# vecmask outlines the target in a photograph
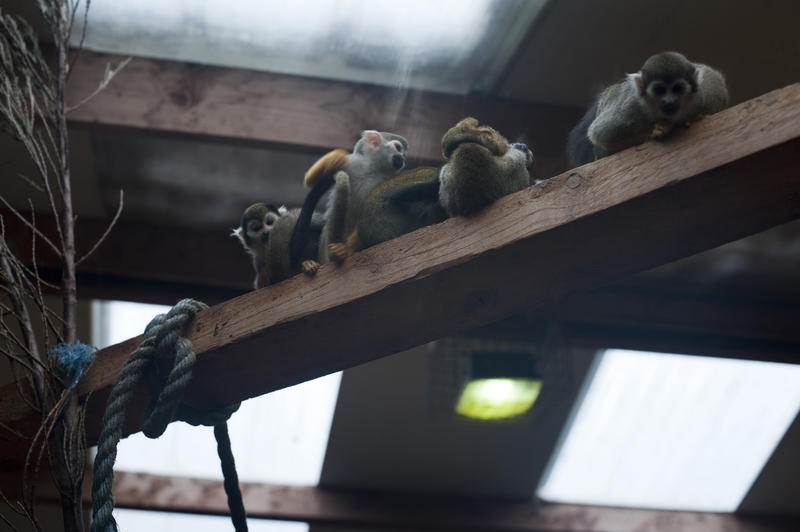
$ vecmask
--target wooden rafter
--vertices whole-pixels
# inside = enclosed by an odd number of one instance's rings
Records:
[[[538,158],[536,175],[548,176],[563,168],[563,139],[579,117],[579,110],[547,105],[537,105],[471,96],[463,97],[423,91],[391,88],[270,73],[140,58],[135,58],[116,77],[107,89],[69,115],[71,122],[140,128],[155,131],[203,135],[254,142],[288,148],[322,151],[335,147],[350,148],[359,128],[395,131],[408,137],[411,147],[410,156],[419,160],[441,161],[441,135],[464,116],[473,115],[513,138],[524,137]],[[108,64],[116,65],[124,57],[84,52],[70,77],[69,101],[79,101],[94,91]]]
[[[722,287],[709,293],[699,293],[695,287],[680,289],[670,282],[652,277],[619,282],[612,286],[571,294],[535,311],[507,319],[476,331],[480,335],[525,336],[537,330],[532,326],[544,319],[557,319],[572,344],[590,347],[610,345],[651,350],[742,357],[800,363],[800,330],[796,325],[796,308],[793,297],[781,298],[784,291],[772,293],[772,299],[764,300],[765,294],[744,294]],[[173,304],[184,297],[194,297],[210,304],[216,304],[251,290],[253,276],[250,261],[238,242],[222,231],[180,230],[143,223],[119,222],[99,250],[78,268],[79,292],[86,297],[130,300],[150,303]],[[30,231],[9,212],[0,210],[8,233],[18,245],[21,257],[30,257]],[[79,219],[76,224],[78,250],[87,249],[106,228],[107,222]],[[38,265],[41,272],[56,281],[59,274],[57,257],[40,246]],[[52,224],[52,218],[39,214],[37,224],[47,232]],[[531,271],[529,278],[533,281],[537,276]]]
[[[787,532],[797,530],[800,522],[797,518],[775,518],[740,516],[731,514],[630,509],[517,501],[508,501],[435,495],[398,494],[251,483],[241,483],[241,489],[249,518],[275,519],[307,522],[311,525],[334,525],[384,530],[458,530],[505,532],[594,532],[598,531],[631,532],[646,530],[652,532],[694,531],[711,532]],[[116,507],[150,510],[227,515],[227,499],[221,481],[117,472],[114,481],[114,496]]]
[[[666,142],[650,143],[576,169],[502,199],[472,219],[452,219],[361,252],[339,267],[327,265],[311,280],[301,277],[225,302],[200,313],[188,332],[199,358],[187,400],[198,406],[210,406],[245,399],[384,356],[436,338],[446,336],[552,301],[563,295],[606,283],[800,217],[800,83],[770,93],[698,122],[689,131]],[[90,442],[98,435],[98,422],[106,393],[137,342],[135,338],[100,351],[98,359],[80,385],[82,393],[94,392],[86,420]],[[22,403],[8,390],[0,395],[0,421],[22,428],[36,421]],[[128,431],[136,431],[137,412],[131,412]]]

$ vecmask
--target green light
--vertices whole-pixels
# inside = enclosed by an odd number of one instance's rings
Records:
[[[455,409],[457,414],[474,419],[488,420],[505,419],[521,415],[527,412],[535,402],[540,392],[542,384],[541,379],[517,378],[484,378],[470,380],[463,389]]]

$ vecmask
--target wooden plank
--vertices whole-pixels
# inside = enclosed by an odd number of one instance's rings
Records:
[[[533,341],[541,341],[543,333],[552,321],[557,322],[561,337],[572,346],[591,348],[609,347],[792,363],[800,363],[800,330],[797,326],[798,301],[792,298],[784,299],[773,293],[772,298],[741,296],[734,289],[738,287],[725,284],[708,291],[682,289],[663,280],[640,277],[613,285],[568,295],[555,303],[469,331],[472,336]]]
[[[339,267],[326,265],[313,280],[300,277],[234,299],[201,312],[188,332],[200,359],[186,400],[201,407],[241,400],[362,363],[441,337],[451,335],[529,308],[547,304],[565,294],[600,285],[800,217],[800,83],[740,105],[695,124],[687,133],[663,143],[651,143],[584,166],[502,199],[472,219],[453,219],[361,252]],[[90,441],[96,438],[104,397],[137,339],[104,349],[80,385],[81,393],[94,392],[87,417],[87,433]],[[3,408],[0,421],[32,420],[28,410]],[[139,401],[128,418],[134,420],[145,404]],[[138,430],[133,420],[125,430]]]
[[[335,147],[350,148],[360,129],[374,129],[395,131],[409,138],[411,158],[437,162],[441,160],[441,138],[444,132],[464,116],[473,115],[514,139],[525,138],[538,158],[535,175],[547,178],[564,168],[563,140],[580,115],[580,110],[470,96],[464,97],[400,88],[391,88],[254,71],[141,58],[134,58],[104,91],[69,115],[70,122],[141,128],[149,130],[204,135],[278,145],[285,148],[325,151]],[[74,68],[68,88],[68,101],[75,103],[94,91],[108,64],[116,65],[123,57],[84,51]]]
[[[655,350],[668,350],[800,363],[800,330],[796,326],[796,299],[781,297],[786,291],[754,294],[742,294],[741,286],[724,284],[711,291],[701,292],[697,287],[681,288],[667,280],[650,277],[618,283],[612,286],[573,294],[538,310],[477,330],[473,334],[525,337],[537,333],[534,324],[544,319],[558,319],[572,344],[590,347],[609,345]],[[86,298],[120,299],[170,305],[183,298],[194,297],[212,305],[250,291],[253,276],[249,258],[236,240],[222,233],[123,221],[119,223],[94,255],[78,267],[79,294]],[[30,230],[9,213],[0,209],[10,240],[16,244],[21,256],[30,255]],[[106,221],[79,219],[76,228],[78,250],[87,250],[106,228]],[[39,266],[45,277],[57,282],[60,273],[57,258],[47,247],[39,246]],[[37,223],[46,231],[53,229],[52,217],[38,214]],[[537,275],[530,273],[528,282],[534,282]]]
[[[800,363],[800,330],[796,325],[796,298],[785,296],[787,289],[744,293],[741,283],[722,284],[703,291],[696,286],[678,287],[671,280],[651,276],[574,294],[538,310],[477,330],[473,334],[526,337],[536,332],[535,324],[543,319],[557,318],[572,344],[589,347],[608,345],[654,350],[662,350]],[[206,231],[121,221],[93,256],[78,267],[79,294],[86,298],[120,299],[170,305],[183,298],[193,297],[213,305],[250,291],[253,276],[249,258],[236,240],[219,231]],[[9,212],[0,210],[10,239],[24,258],[30,255],[30,231]],[[78,219],[76,229],[78,251],[89,249],[106,228],[106,221]],[[47,247],[39,246],[39,266],[46,278],[57,281],[60,274],[57,258]],[[39,214],[36,223],[48,233],[54,229],[52,217]],[[527,282],[533,282],[537,277],[532,271]]]
[[[476,499],[417,494],[389,494],[370,492],[354,492],[314,487],[298,487],[251,483],[241,483],[242,494],[249,517],[307,522],[313,524],[418,530],[489,530],[494,531],[603,532],[666,531],[707,532],[773,532],[799,530],[800,519],[751,518],[727,514],[626,509],[490,499]],[[118,472],[114,480],[114,496],[117,507],[153,510],[227,515],[227,500],[221,481],[183,478]]]

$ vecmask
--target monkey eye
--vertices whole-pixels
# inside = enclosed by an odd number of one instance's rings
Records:
[[[662,85],[657,85],[653,87],[653,93],[660,96],[665,94],[666,92],[666,87]]]
[[[252,220],[248,223],[247,232],[256,232],[260,229],[260,225],[261,225],[258,221],[254,220]]]
[[[684,91],[684,87],[682,83],[676,83],[672,88],[672,92],[675,94],[682,94]]]
[[[397,152],[402,153],[403,151],[403,144],[398,141],[394,141],[392,144],[394,148]]]

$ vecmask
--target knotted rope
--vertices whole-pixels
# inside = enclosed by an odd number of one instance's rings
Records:
[[[239,407],[239,403],[211,412],[201,412],[179,402],[190,379],[196,357],[189,340],[181,336],[185,326],[194,319],[196,313],[207,307],[204,303],[185,298],[165,314],[157,315],[146,327],[143,341],[125,363],[110,393],[103,418],[94,465],[92,496],[93,503],[91,532],[116,532],[118,528],[112,514],[114,503],[112,492],[113,470],[117,447],[122,435],[126,409],[140,380],[145,379],[151,391],[151,399],[141,425],[145,436],[155,438],[162,435],[170,421],[181,420],[194,425],[209,425],[214,427],[231,516],[236,532],[247,532],[246,518],[227,429],[227,420]]]

